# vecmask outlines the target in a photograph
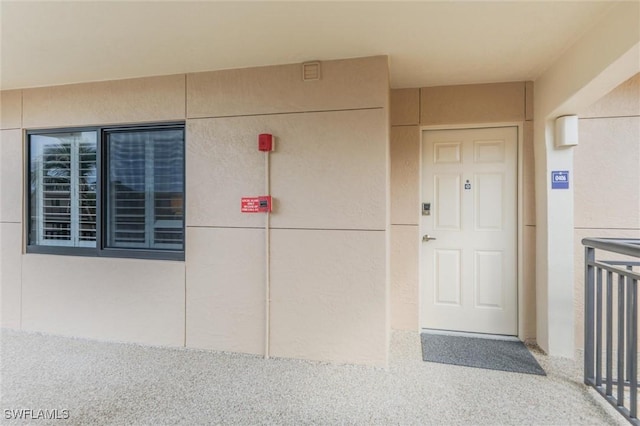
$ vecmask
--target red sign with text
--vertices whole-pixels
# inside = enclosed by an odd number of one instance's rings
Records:
[[[272,200],[271,196],[260,196],[256,197],[241,197],[241,213],[266,213],[272,211]]]

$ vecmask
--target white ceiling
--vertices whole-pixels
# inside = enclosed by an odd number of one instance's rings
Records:
[[[396,88],[507,81],[535,80],[557,57],[605,14],[614,3],[585,1],[445,2],[303,2],[183,2],[78,2],[35,2],[2,0],[0,4],[1,65],[0,86],[6,89],[201,71],[378,55],[390,55],[391,87]]]

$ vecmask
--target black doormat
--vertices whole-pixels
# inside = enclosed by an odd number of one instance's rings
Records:
[[[421,335],[423,361],[425,361],[488,369],[539,375],[547,375],[523,343],[518,341],[495,340],[486,338],[481,338],[423,333]]]

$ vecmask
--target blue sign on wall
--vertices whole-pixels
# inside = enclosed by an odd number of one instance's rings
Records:
[[[569,189],[569,171],[551,171],[551,189]]]

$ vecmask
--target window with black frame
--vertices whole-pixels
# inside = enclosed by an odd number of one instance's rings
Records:
[[[27,248],[28,252],[176,259],[184,259],[184,124],[119,128],[67,129],[29,132],[29,239]]]
[[[97,140],[95,131],[47,133],[30,135],[30,244],[66,247],[96,247],[96,184],[97,180],[96,163]]]
[[[142,130],[106,132],[107,172],[107,207],[106,211],[107,247],[120,248],[134,248],[183,250],[183,231],[184,216],[183,207],[184,165],[183,130],[179,129],[163,130]]]

